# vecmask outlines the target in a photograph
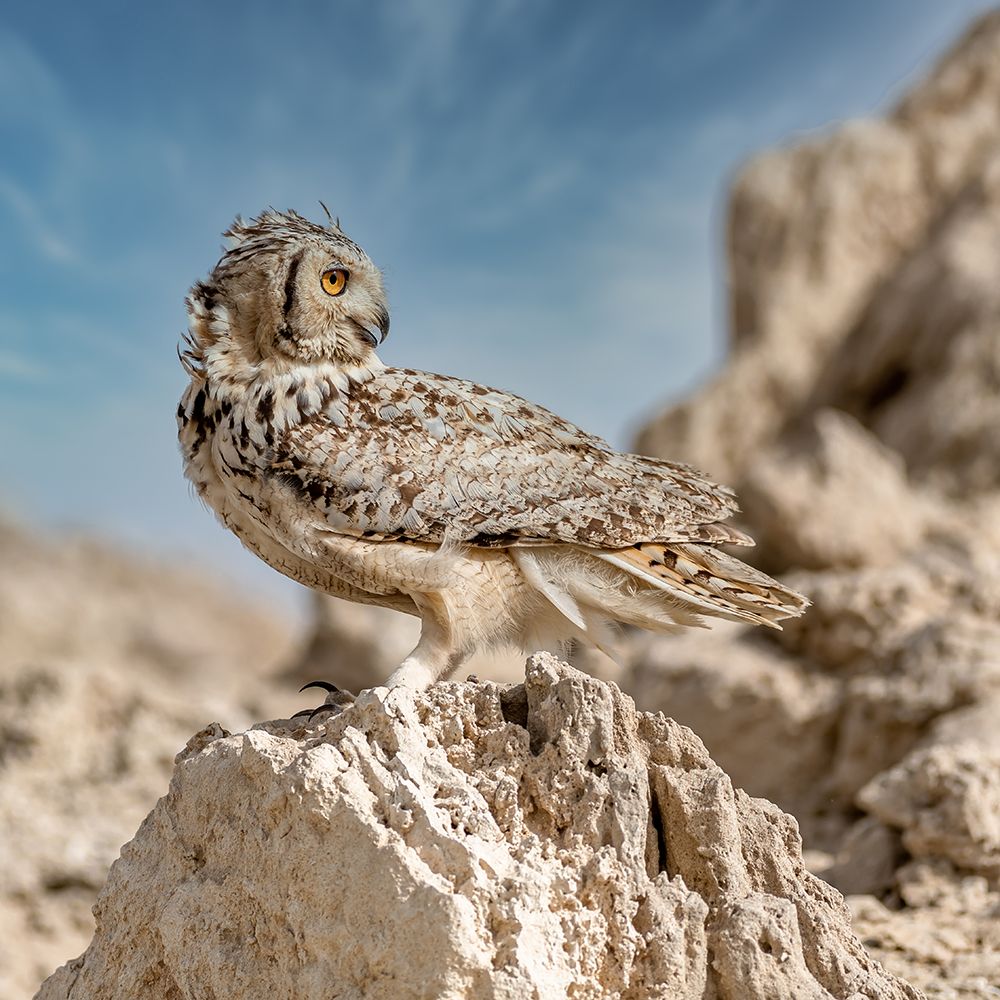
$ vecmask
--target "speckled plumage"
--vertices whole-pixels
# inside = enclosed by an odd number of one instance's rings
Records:
[[[583,635],[606,648],[608,621],[665,629],[704,613],[765,624],[802,612],[804,599],[713,546],[751,540],[723,522],[737,509],[731,492],[686,466],[616,452],[600,439],[515,395],[452,377],[384,366],[373,350],[389,323],[380,274],[367,255],[335,225],[319,226],[293,213],[267,212],[248,226],[238,221],[228,233],[233,246],[188,298],[191,328],[181,360],[192,379],[177,413],[186,473],[204,499],[249,548],[286,575],[331,594],[421,615],[424,625],[420,644],[389,681],[421,685],[448,673],[479,646],[507,642],[530,643]],[[347,274],[344,290],[328,295],[323,275]]]

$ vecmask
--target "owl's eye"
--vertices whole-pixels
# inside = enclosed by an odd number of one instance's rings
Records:
[[[334,296],[340,295],[344,290],[346,286],[348,278],[348,272],[342,269],[332,269],[322,273],[321,282],[324,291],[328,294]]]

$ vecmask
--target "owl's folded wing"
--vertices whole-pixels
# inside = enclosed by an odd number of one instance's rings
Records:
[[[457,379],[388,368],[350,394],[277,437],[266,474],[295,496],[316,526],[359,537],[438,543],[447,540],[485,547],[568,543],[595,548],[617,548],[649,541],[750,542],[741,532],[720,523],[736,509],[732,494],[685,466],[612,451],[606,443],[540,407],[507,393]]]

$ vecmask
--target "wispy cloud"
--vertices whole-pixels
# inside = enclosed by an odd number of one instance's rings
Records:
[[[30,358],[4,349],[0,349],[0,377],[23,382],[36,382],[43,381],[46,377],[46,372],[37,362]]]
[[[20,224],[23,233],[42,255],[50,261],[57,264],[72,263],[79,260],[79,255],[63,235],[57,232],[45,218],[36,200],[10,178],[0,174],[0,202]]]

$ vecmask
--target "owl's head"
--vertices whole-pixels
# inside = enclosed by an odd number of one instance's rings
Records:
[[[363,250],[343,233],[333,218],[327,226],[316,224],[291,211],[284,213],[268,210],[247,224],[238,218],[225,234],[230,245],[207,279],[193,286],[186,302],[191,320],[192,362],[205,364],[211,356],[235,377],[241,368],[259,370],[260,366],[332,361],[344,366],[364,365],[389,332],[389,317],[381,273]]]

